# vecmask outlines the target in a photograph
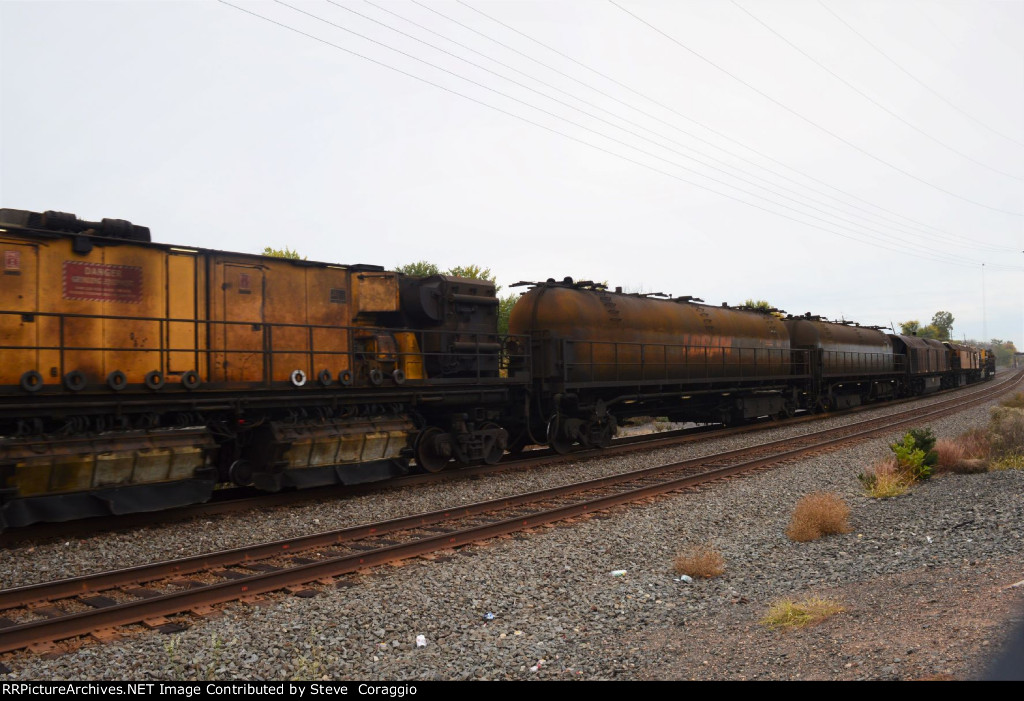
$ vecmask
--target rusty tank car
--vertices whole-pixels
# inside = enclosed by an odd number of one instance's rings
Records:
[[[804,356],[809,362],[809,366],[799,369],[797,375],[810,375],[810,384],[802,402],[820,410],[849,408],[868,401],[893,398],[900,390],[900,382],[905,372],[903,360],[895,353],[891,339],[876,327],[867,327],[856,324],[832,322],[807,314],[803,316],[789,317],[784,321],[793,347],[806,351]]]
[[[530,336],[534,401],[530,402],[529,427],[535,440],[540,433],[558,450],[567,450],[574,443],[606,445],[619,418],[641,415],[665,415],[674,420],[732,422],[761,415],[789,413],[798,407],[792,381],[795,368],[808,365],[807,352],[792,350],[786,325],[771,313],[702,304],[690,297],[665,299],[606,290],[604,286],[567,279],[534,284],[513,309],[508,326],[512,334]]]

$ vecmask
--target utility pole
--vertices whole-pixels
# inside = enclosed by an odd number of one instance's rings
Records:
[[[987,318],[986,299],[985,276],[985,263],[982,263],[982,281],[983,303],[983,337],[982,339],[985,343],[989,340],[987,332]]]

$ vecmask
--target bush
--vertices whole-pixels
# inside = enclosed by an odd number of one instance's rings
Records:
[[[1011,455],[1024,454],[1024,409],[1013,407],[995,407],[990,411],[989,434],[991,453],[997,459]]]
[[[825,535],[846,533],[852,530],[848,522],[850,510],[840,496],[829,492],[816,492],[805,496],[798,501],[794,509],[786,534],[792,541],[805,542],[815,540]]]
[[[895,455],[899,471],[908,477],[910,482],[926,479],[930,477],[935,458],[930,456],[929,452],[933,456],[935,452],[929,449],[934,443],[933,437],[926,443],[928,450],[921,447],[913,432],[908,432],[900,442],[891,444],[890,448]],[[926,429],[928,437],[932,433]]]
[[[1017,393],[1012,397],[1004,400],[1000,402],[1001,406],[1015,408],[1024,408],[1024,393]]]
[[[835,601],[819,598],[811,598],[801,602],[787,601],[780,601],[773,604],[761,622],[771,628],[779,628],[800,627],[823,620],[833,615],[843,612],[844,608]]]
[[[911,429],[907,435],[913,438],[916,447],[925,453],[923,464],[932,468],[937,462],[938,456],[934,448],[936,444],[936,438],[930,428]]]
[[[707,546],[694,547],[688,551],[677,556],[674,562],[674,569],[677,574],[683,574],[698,578],[712,578],[723,574],[725,570],[723,557],[718,552]]]
[[[979,428],[973,428],[959,435],[956,440],[963,448],[966,454],[967,459],[985,459],[989,456],[991,449],[989,434],[985,429]]]

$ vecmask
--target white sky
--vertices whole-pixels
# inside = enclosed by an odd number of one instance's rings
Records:
[[[278,2],[228,1],[307,35],[303,35],[220,2],[0,2],[0,204],[11,208],[73,212],[86,219],[123,218],[151,228],[156,241],[252,252],[286,245],[315,260],[392,266],[424,258],[445,267],[472,262],[493,269],[500,284],[570,275],[648,291],[695,295],[713,304],[763,298],[792,313],[810,312],[882,325],[950,310],[956,337],[990,337],[1024,339],[1024,2],[913,0],[516,1],[348,0],[305,2]]]

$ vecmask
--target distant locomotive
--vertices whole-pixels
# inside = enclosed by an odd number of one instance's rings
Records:
[[[701,304],[691,298],[659,299],[566,280],[534,284],[513,309],[508,336],[497,332],[498,300],[491,282],[447,276],[411,277],[370,265],[337,265],[152,243],[148,229],[118,219],[87,223],[70,214],[0,209],[0,355],[0,529],[43,521],[160,509],[207,500],[219,484],[232,483],[267,490],[386,479],[416,469],[438,471],[455,462],[497,462],[507,450],[538,442],[565,453],[575,445],[606,446],[623,417],[656,414],[679,420],[732,423],[759,416],[788,416],[798,410],[825,410],[964,384],[992,376],[991,357],[964,346],[883,333],[874,328]]]

